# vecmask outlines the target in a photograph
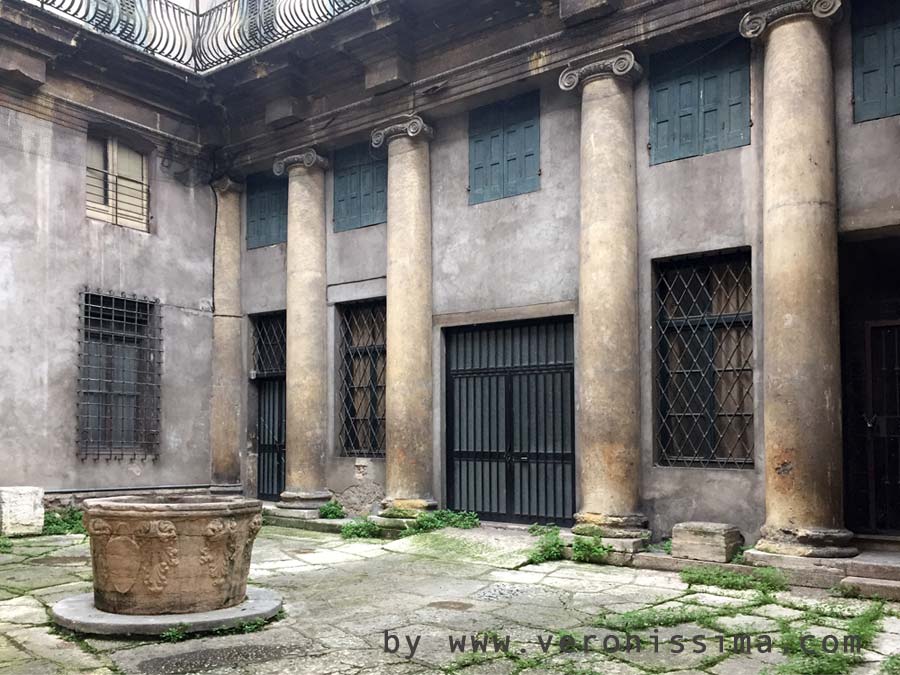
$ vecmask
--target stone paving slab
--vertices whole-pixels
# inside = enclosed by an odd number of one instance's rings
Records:
[[[718,655],[712,624],[728,632],[750,629],[777,632],[779,618],[813,635],[840,634],[849,620],[872,605],[868,601],[832,597],[823,589],[793,589],[762,601],[757,593],[702,586],[688,588],[675,573],[555,561],[527,566],[525,560],[536,539],[520,532],[483,530],[439,532],[394,541],[346,541],[333,534],[264,527],[254,549],[251,580],[285,594],[285,617],[254,633],[201,637],[177,643],[141,640],[66,639],[52,631],[44,608],[59,598],[89,591],[88,550],[84,536],[17,540],[18,549],[34,554],[0,563],[0,588],[13,598],[0,596],[0,675],[75,673],[262,675],[278,673],[329,675],[642,675],[673,672],[682,675],[757,675],[786,659],[781,654]],[[655,635],[661,650],[608,654],[597,650],[559,654],[558,637],[616,634],[601,622],[658,615],[667,612],[703,616],[671,626],[653,626],[635,631],[645,640]],[[852,675],[876,674],[887,654],[900,653],[900,605],[888,603],[883,629]],[[508,654],[450,652],[450,636],[509,637]],[[703,635],[706,653],[672,655],[666,650],[683,634],[690,652],[692,636]],[[386,630],[397,639],[396,653],[384,652]],[[407,637],[417,645],[412,654]],[[496,542],[511,533],[509,542]]]

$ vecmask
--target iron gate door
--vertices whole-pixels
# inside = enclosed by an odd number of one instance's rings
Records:
[[[447,483],[448,507],[478,512],[485,519],[527,523],[554,522],[565,525],[571,524],[575,506],[574,406],[574,355],[573,320],[569,317],[547,320],[464,327],[446,330],[447,434]]]
[[[277,501],[284,490],[285,480],[285,380],[281,378],[258,380],[258,438],[257,473],[258,499]]]

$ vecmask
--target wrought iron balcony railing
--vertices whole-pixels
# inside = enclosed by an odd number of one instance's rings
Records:
[[[355,7],[365,4],[370,0],[227,0],[202,13],[188,9],[170,0],[37,0],[42,8],[51,8],[90,25],[99,32],[114,36],[142,50],[201,72],[251,53],[294,34],[324,23]]]

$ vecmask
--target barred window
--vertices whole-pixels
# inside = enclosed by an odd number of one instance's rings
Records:
[[[339,309],[340,337],[340,398],[341,402],[339,442],[342,455],[356,457],[383,457],[385,452],[385,373],[386,345],[385,332],[386,304],[383,300],[344,304]]]
[[[113,457],[157,455],[159,447],[160,389],[162,350],[159,305],[157,300],[84,291],[81,298],[80,361],[78,384],[78,443],[80,456]]]
[[[284,376],[286,372],[286,315],[284,311],[257,315],[252,318],[253,330],[253,356],[252,361],[254,367],[250,378],[260,378]]]
[[[657,336],[657,461],[658,465],[720,468],[753,467],[753,345],[750,253],[740,252],[656,264]]]

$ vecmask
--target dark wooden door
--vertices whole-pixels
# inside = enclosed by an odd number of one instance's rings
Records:
[[[449,508],[478,512],[485,519],[527,523],[548,522],[571,524],[575,502],[574,409],[574,347],[572,318],[566,317],[546,320],[464,327],[447,331],[447,491]]]

